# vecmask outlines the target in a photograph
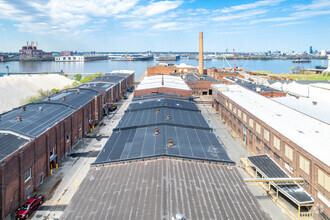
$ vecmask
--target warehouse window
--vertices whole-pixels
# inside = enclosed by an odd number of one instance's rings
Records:
[[[247,116],[244,112],[243,114],[243,121],[246,122],[247,122]]]
[[[68,133],[66,136],[66,142],[69,142],[70,140],[70,135]]]
[[[25,171],[24,178],[26,183],[29,179],[30,181],[31,175],[31,168],[29,168],[29,169]]]
[[[232,110],[232,103],[229,103],[229,109]]]
[[[261,134],[261,129],[260,124],[256,123],[256,129],[257,133]]]
[[[254,123],[253,119],[250,118],[249,121],[249,125],[251,128],[255,128],[254,127],[253,121]]]
[[[242,110],[238,109],[238,117],[241,118],[241,111]]]
[[[286,144],[285,145],[285,156],[292,161],[293,161],[293,149]]]
[[[228,101],[226,99],[225,103],[226,101],[226,107],[228,107]]]
[[[278,138],[275,136],[273,136],[273,144],[276,149],[280,150],[280,142],[279,138]]]
[[[330,177],[324,173],[321,169],[318,169],[318,183],[329,192],[330,192]]]
[[[301,170],[302,170],[307,174],[309,175],[310,164],[309,161],[302,156],[300,156],[299,166]]]
[[[236,111],[237,109],[234,105],[233,109],[233,113],[236,114]]]
[[[264,130],[264,139],[268,141],[269,141],[269,131],[265,129]]]

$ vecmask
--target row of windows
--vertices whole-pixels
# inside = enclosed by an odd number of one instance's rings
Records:
[[[231,103],[226,100],[225,103],[226,105],[233,113],[234,114],[238,116],[238,118],[242,118],[244,122],[248,123],[250,128],[254,129],[254,120],[250,117],[248,121],[247,119],[247,115],[238,108],[232,105],[232,103]],[[319,185],[320,185],[328,191],[330,191],[330,177],[325,173],[322,170],[318,169],[318,181]],[[310,164],[309,160],[304,157],[300,155],[299,156],[299,168],[303,171],[308,175],[310,174]],[[284,147],[285,155],[289,160],[293,161],[294,157],[293,154],[293,148],[284,143]],[[273,135],[273,146],[278,150],[282,149],[281,148],[281,141],[277,136]],[[264,127],[263,132],[263,136],[265,140],[269,142],[270,140],[270,132],[266,129]],[[255,129],[258,134],[261,134],[261,125],[256,122],[255,123]],[[266,151],[267,151],[271,150],[270,149],[265,143],[264,147]],[[275,157],[276,157],[280,158],[279,154],[274,153]],[[260,138],[256,135],[258,143],[260,143]],[[259,148],[256,150],[260,152],[260,149]]]

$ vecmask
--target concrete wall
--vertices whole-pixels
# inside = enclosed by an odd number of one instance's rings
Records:
[[[315,201],[314,207],[315,213],[320,210],[325,213],[329,217],[330,215],[330,208],[323,202],[319,199],[319,193],[329,199],[330,197],[330,192],[328,191],[322,186],[318,184],[318,170],[321,169],[326,175],[330,176],[330,168],[325,164],[274,129],[262,121],[257,117],[241,107],[239,104],[232,101],[227,97],[218,91],[214,91],[213,98],[215,102],[213,106],[217,112],[218,111],[221,118],[233,131],[233,135],[239,138],[247,147],[250,151],[257,155],[260,154],[267,154],[271,156],[287,173],[293,177],[303,177],[310,184],[302,186],[314,197]],[[299,168],[300,155],[301,156],[308,160],[310,165],[309,175]],[[285,144],[293,149],[293,160],[291,160],[285,156]],[[273,141],[275,135],[280,141],[280,151],[275,147]],[[264,129],[268,130],[270,134],[269,142],[264,137]],[[256,123],[260,124],[261,130],[260,135],[256,130]],[[243,121],[243,113],[247,115],[247,121]],[[253,119],[253,128],[249,124],[249,119]],[[242,117],[238,117],[238,108],[242,113]],[[234,108],[237,109],[235,114]]]

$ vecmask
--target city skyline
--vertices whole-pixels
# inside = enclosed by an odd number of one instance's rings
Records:
[[[244,52],[255,52],[268,50],[299,51],[308,51],[311,45],[314,50],[329,49],[327,38],[330,34],[330,1],[326,0],[299,1],[277,0],[245,1],[203,1],[199,0],[183,1],[179,0],[175,1],[113,0],[84,0],[80,1],[50,0],[45,3],[38,0],[28,1],[10,1],[0,0],[0,39],[2,43],[0,47],[0,52],[16,52],[28,41],[38,41],[40,48],[46,51],[76,50],[81,51],[144,51],[148,50],[157,51],[198,51],[198,32],[204,31],[204,51],[225,51],[226,49]]]

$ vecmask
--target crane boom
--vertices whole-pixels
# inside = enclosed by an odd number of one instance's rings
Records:
[[[233,48],[233,57],[234,67],[234,71],[236,71],[236,65],[235,54],[235,50]]]

